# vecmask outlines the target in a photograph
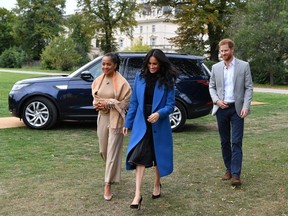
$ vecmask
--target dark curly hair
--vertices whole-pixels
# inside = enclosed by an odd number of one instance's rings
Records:
[[[146,55],[142,66],[141,71],[140,77],[145,79],[146,81],[150,78],[150,73],[148,67],[149,60],[152,56],[156,58],[159,61],[160,67],[159,71],[157,73],[158,80],[160,85],[164,85],[167,88],[174,88],[174,84],[176,77],[176,71],[169,60],[161,49],[151,49]]]
[[[119,54],[115,52],[110,52],[103,55],[109,57],[112,59],[112,62],[117,64],[116,71],[119,71],[119,68],[121,61]]]

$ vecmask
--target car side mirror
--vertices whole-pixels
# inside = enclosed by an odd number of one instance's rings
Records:
[[[87,71],[83,71],[81,74],[81,78],[84,80],[94,80],[94,78],[91,73],[92,72]]]

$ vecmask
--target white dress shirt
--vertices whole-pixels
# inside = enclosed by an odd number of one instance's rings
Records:
[[[234,93],[234,81],[233,81],[235,69],[235,59],[233,56],[233,60],[230,63],[228,69],[226,65],[224,67],[224,101],[228,103],[233,103],[235,102]]]

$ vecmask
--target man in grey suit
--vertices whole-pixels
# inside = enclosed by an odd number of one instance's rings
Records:
[[[217,63],[212,66],[212,71],[209,86],[210,94],[214,104],[213,106],[212,115],[216,115],[221,144],[222,154],[223,160],[226,168],[226,172],[222,179],[223,180],[231,180],[232,187],[241,185],[240,175],[241,175],[243,153],[242,152],[242,145],[244,126],[244,118],[249,114],[253,91],[253,86],[249,63],[238,59],[234,57],[234,42],[229,39],[224,39],[219,42],[219,51],[223,61]]]

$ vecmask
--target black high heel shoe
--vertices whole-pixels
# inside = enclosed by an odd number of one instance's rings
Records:
[[[156,199],[161,197],[161,190],[162,186],[160,182],[160,193],[158,195],[154,195],[152,192],[152,199]]]
[[[131,209],[135,209],[140,210],[142,201],[142,194],[138,204],[131,204],[130,207]]]

